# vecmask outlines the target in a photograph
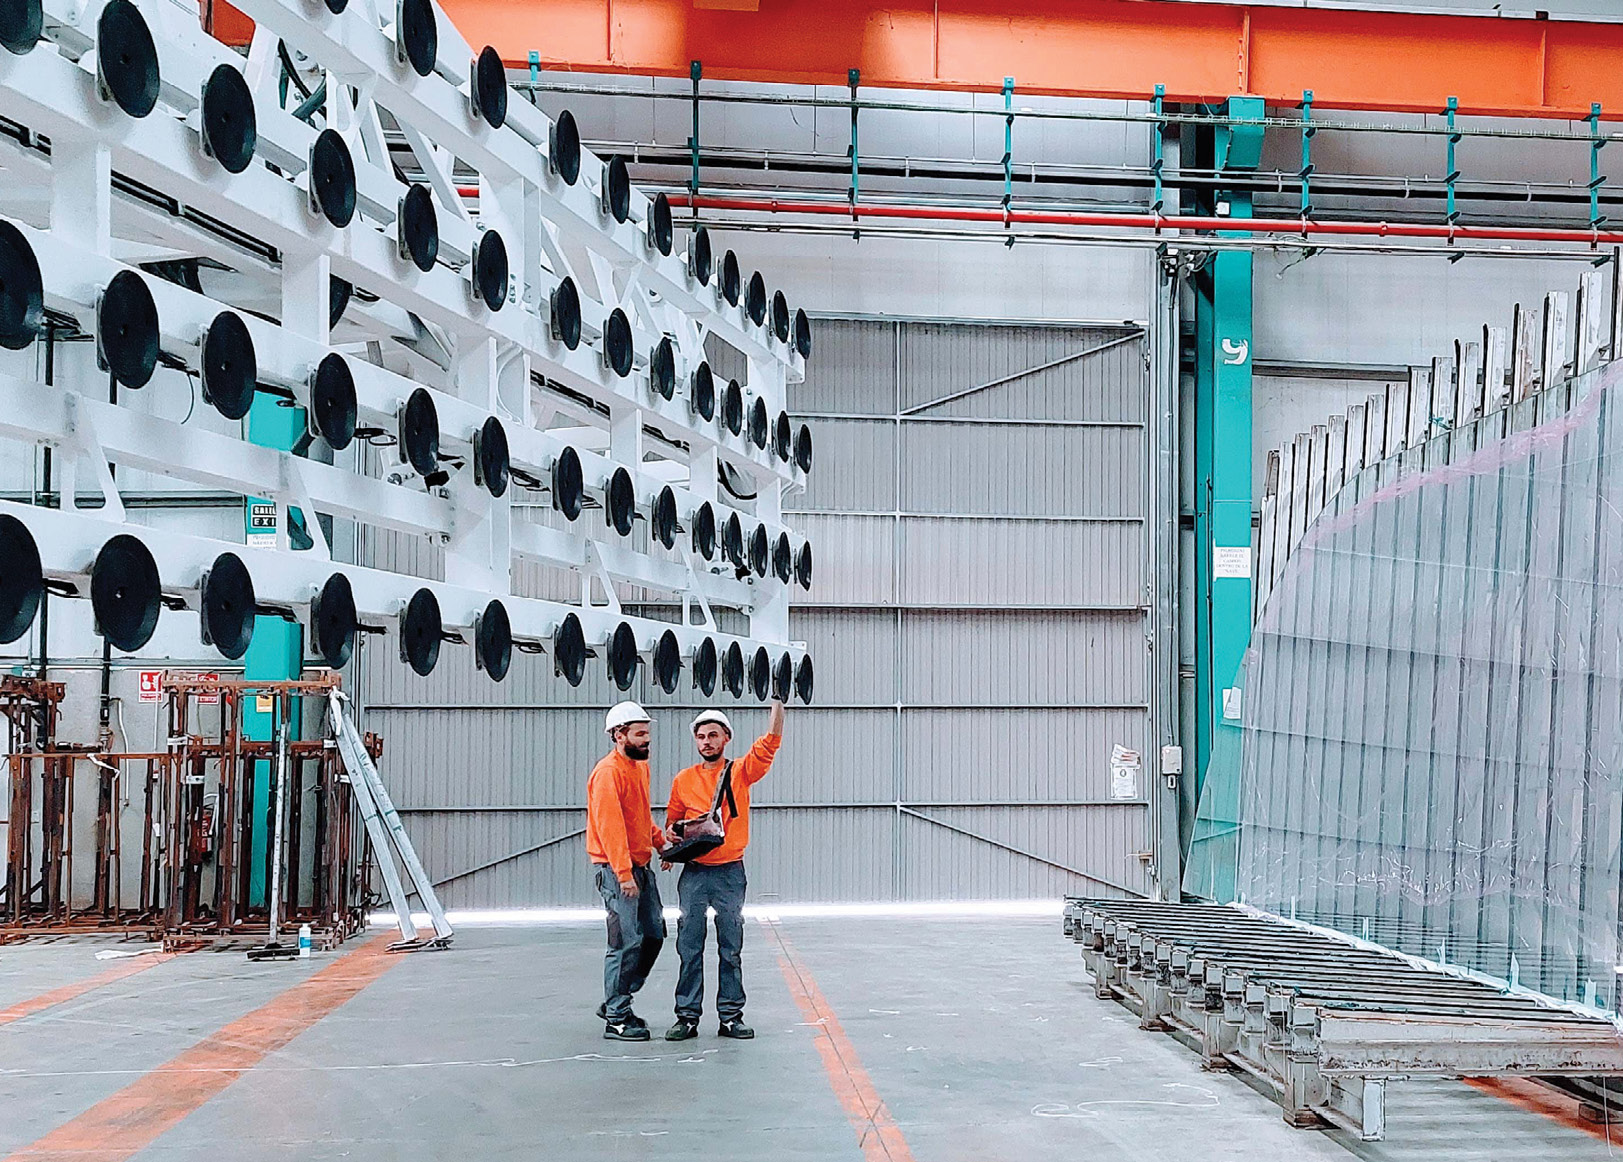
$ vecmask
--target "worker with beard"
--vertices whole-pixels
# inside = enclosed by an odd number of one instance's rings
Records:
[[[604,1039],[627,1041],[650,1041],[648,1025],[632,1011],[632,997],[643,986],[659,954],[666,932],[663,909],[654,873],[649,865],[653,852],[665,846],[664,835],[651,816],[649,759],[652,720],[636,702],[624,701],[609,709],[604,725],[613,743],[613,750],[596,764],[588,780],[586,845],[607,914],[607,947],[604,976],[604,1002],[596,1012],[605,1022]]]
[[[717,1011],[721,1038],[752,1039],[754,1032],[742,1019],[746,996],[742,985],[741,958],[744,930],[742,911],[747,887],[743,857],[749,838],[750,788],[766,775],[780,746],[785,717],[785,705],[775,698],[771,703],[767,730],[741,759],[729,762],[725,754],[733,732],[727,716],[719,710],[705,710],[694,719],[692,730],[701,762],[676,774],[668,800],[667,827],[710,811],[718,799],[725,831],[722,844],[686,863],[679,879],[680,915],[677,940],[681,968],[676,992],[676,1021],[666,1033],[666,1040],[683,1041],[696,1036],[703,1005],[707,910],[714,910],[718,953]]]

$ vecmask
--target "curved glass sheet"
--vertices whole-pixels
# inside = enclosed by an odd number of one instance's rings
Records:
[[[1261,611],[1244,667],[1241,742],[1209,767],[1185,889],[1342,930],[1404,952],[1469,968],[1560,998],[1616,1012],[1619,1008],[1623,793],[1623,364],[1612,364],[1384,460],[1349,480],[1306,532]]]

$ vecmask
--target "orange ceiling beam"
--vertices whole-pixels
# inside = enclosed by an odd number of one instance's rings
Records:
[[[1623,112],[1623,24],[1320,10],[1241,4],[1195,4],[1164,0],[1049,0],[1046,5],[1001,0],[897,0],[558,0],[440,0],[447,13],[473,45],[493,44],[512,67],[524,68],[534,50],[546,69],[688,77],[690,60],[702,60],[705,78],[845,86],[849,69],[858,68],[863,87],[998,91],[1011,75],[1019,92],[1118,99],[1146,98],[1159,82],[1176,101],[1211,101],[1244,94],[1291,106],[1310,88],[1317,107],[1437,113],[1455,95],[1463,112],[1530,117],[1584,117],[1592,102]]]

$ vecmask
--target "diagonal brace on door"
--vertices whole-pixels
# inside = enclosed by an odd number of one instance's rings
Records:
[[[952,832],[1047,866],[1122,892],[1134,897],[1145,898],[1145,893],[1085,871],[1051,860],[985,835],[953,824],[898,804],[897,809],[899,814],[919,819]]]
[[[905,416],[914,415],[931,408],[959,400],[968,396],[1095,355],[1143,338],[1143,330],[1136,329],[1131,332],[1089,348],[1062,356],[1047,363],[1019,370],[988,382],[965,389],[916,405],[901,410],[898,415]]]

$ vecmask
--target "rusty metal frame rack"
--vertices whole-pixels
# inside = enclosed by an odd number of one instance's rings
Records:
[[[254,781],[271,767],[277,744],[244,737],[243,714],[249,699],[268,699],[273,721],[298,721],[300,699],[310,698],[317,710],[340,681],[335,673],[293,681],[226,680],[169,672],[159,681],[165,703],[175,777],[168,786],[165,878],[169,888],[164,921],[164,942],[172,948],[262,938],[270,929],[269,904],[254,904],[250,898]],[[287,747],[287,804],[272,801],[272,809],[287,811],[287,847],[280,927],[310,924],[320,945],[333,946],[365,929],[371,854],[337,749],[328,737],[289,741]],[[218,726],[212,740],[197,732],[201,698],[218,702]],[[369,733],[366,744],[375,757],[381,754],[381,739]],[[266,882],[270,882],[269,863],[279,855],[266,844]],[[316,813],[307,830],[304,814],[308,808]]]
[[[1623,1075],[1623,1034],[1612,1022],[1347,938],[1230,906],[1070,898],[1064,908],[1064,932],[1080,945],[1100,999],[1114,999],[1139,1016],[1140,1028],[1165,1031],[1201,1055],[1206,1068],[1242,1071],[1282,1106],[1286,1122],[1301,1128],[1339,1127],[1370,1141],[1385,1137],[1384,1085],[1406,1077],[1540,1076],[1581,1078]]]
[[[163,921],[159,890],[162,846],[155,846],[154,812],[160,809],[172,757],[164,753],[105,753],[59,750],[7,755],[10,788],[4,898],[0,902],[0,943],[34,934],[112,933],[146,934],[155,939]],[[93,774],[98,802],[94,826],[92,893],[89,903],[75,908],[72,891],[76,853],[75,788]],[[139,881],[134,900],[127,900],[123,870],[124,828],[119,804],[122,780],[140,776],[144,804]]]

